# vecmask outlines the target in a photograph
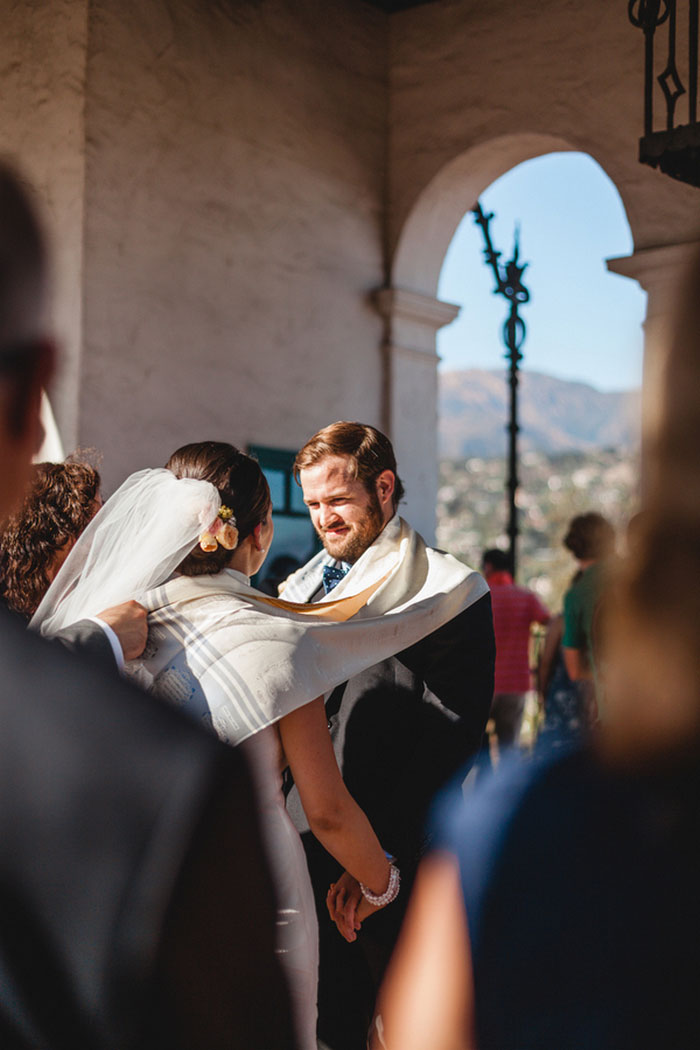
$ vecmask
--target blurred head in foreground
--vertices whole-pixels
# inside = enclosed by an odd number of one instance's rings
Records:
[[[41,393],[52,375],[54,354],[52,342],[46,337],[45,319],[47,262],[41,232],[28,192],[24,190],[18,177],[5,165],[0,164],[0,521],[4,521],[20,504],[30,473],[32,456],[40,446],[43,434],[40,418]]]
[[[686,282],[669,348],[660,427],[645,449],[645,498],[631,550],[602,606],[607,710],[595,737],[596,748],[564,749],[503,771],[465,801],[446,798],[436,837],[445,843],[424,860],[383,992],[372,1050],[451,1050],[477,1046],[513,1050],[527,1045],[547,1050],[569,1047],[650,1050],[700,1045],[696,1000],[700,971],[698,939],[687,931],[699,929],[698,790],[700,779],[700,371],[700,254]],[[572,551],[584,562],[591,549],[574,537]]]
[[[700,255],[689,271],[675,317],[667,362],[661,419],[658,432],[645,450],[645,501],[636,527],[633,549],[619,576],[610,609],[609,630],[608,690],[610,698],[610,722],[603,743],[617,757],[643,757],[697,746],[700,734],[700,500]]]

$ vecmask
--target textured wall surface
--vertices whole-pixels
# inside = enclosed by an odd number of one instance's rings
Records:
[[[143,464],[161,463],[182,442],[211,438],[295,449],[322,424],[348,416],[379,424],[382,402],[381,320],[367,296],[383,282],[382,231],[385,125],[385,16],[364,5],[285,0],[239,3],[92,0],[90,7],[87,109],[85,336],[80,413],[80,439],[103,449],[108,484]]]
[[[0,153],[16,163],[38,191],[53,246],[55,268],[53,319],[62,349],[62,364],[51,396],[66,446],[74,446],[78,438],[77,413],[82,329],[83,205],[85,140],[83,123],[87,34],[87,0],[45,0],[41,2],[16,2],[2,5],[2,31],[0,35]]]
[[[643,36],[628,23],[625,2],[556,0],[442,0],[389,16],[358,0],[12,0],[0,40],[0,149],[16,155],[42,194],[58,248],[57,325],[67,353],[53,400],[66,447],[91,444],[102,450],[107,489],[136,467],[162,462],[179,443],[207,437],[294,449],[321,425],[340,417],[389,425],[409,494],[409,518],[430,537],[434,518],[436,428],[434,331],[452,315],[434,299],[444,254],[459,220],[489,183],[522,160],[556,149],[588,151],[615,182],[627,211],[637,251],[633,262],[615,264],[649,290],[650,315],[661,317],[676,280],[667,270],[670,248],[700,238],[699,193],[636,162],[642,120]],[[370,296],[390,275],[397,291],[381,317]]]
[[[456,0],[440,1],[398,14],[391,18],[390,193],[389,244],[393,253],[411,214],[434,182],[447,209],[450,196],[465,206],[453,208],[448,223],[441,225],[434,247],[438,263],[461,215],[491,182],[515,164],[545,151],[568,148],[588,153],[605,169],[621,194],[637,248],[689,240],[700,236],[699,192],[637,163],[638,139],[642,131],[643,34],[628,22],[626,3],[596,0],[583,4],[565,0],[494,0],[487,4]],[[435,295],[431,281],[417,279],[412,290]],[[425,230],[415,231],[417,245],[425,240]]]

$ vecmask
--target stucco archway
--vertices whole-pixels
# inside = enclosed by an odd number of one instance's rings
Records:
[[[393,287],[409,290],[436,297],[440,271],[450,242],[461,219],[475,204],[482,192],[502,175],[524,161],[548,153],[578,150],[577,145],[560,137],[536,133],[520,133],[497,137],[469,148],[448,162],[421,192],[402,227],[393,256],[391,268],[391,283]]]
[[[497,137],[465,150],[444,165],[419,194],[398,236],[391,266],[391,287],[382,292],[378,301],[387,322],[386,356],[387,376],[386,422],[401,464],[409,463],[407,474],[408,507],[411,518],[426,535],[433,536],[437,490],[437,330],[457,317],[459,306],[438,300],[437,292],[440,273],[448,247],[462,218],[474,205],[484,190],[500,177],[524,161],[555,152],[580,152],[580,147],[570,139],[539,133],[519,133]]]

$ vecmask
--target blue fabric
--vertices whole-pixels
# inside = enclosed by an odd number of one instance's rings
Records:
[[[348,570],[340,567],[325,565],[323,568],[323,575],[322,580],[325,593],[328,594],[346,575]]]
[[[482,916],[494,869],[498,863],[511,821],[532,779],[533,763],[527,762],[514,752],[501,760],[497,774],[492,771],[479,778],[466,803],[458,799],[456,782],[444,792],[436,805],[432,821],[433,829],[432,842],[435,847],[446,849],[456,854],[460,862],[462,887],[469,924],[472,953],[476,952],[480,941]],[[549,754],[536,764],[544,765],[553,757]]]
[[[474,969],[477,1037],[480,1050],[681,1050],[700,1045],[700,1012],[696,1006],[700,975],[700,866],[700,762],[697,753],[677,758],[673,766],[637,773],[606,770],[585,747],[517,765],[496,773],[485,787],[443,816],[437,831],[437,843],[452,850],[458,858],[469,927]]]

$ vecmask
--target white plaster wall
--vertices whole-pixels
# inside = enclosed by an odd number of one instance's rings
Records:
[[[393,346],[387,350],[391,353],[391,433],[399,471],[406,490],[406,497],[400,508],[401,515],[406,518],[428,543],[434,543],[437,491],[438,487],[437,468],[437,400],[438,388],[435,356],[400,346]]]
[[[143,464],[159,464],[181,443],[206,437],[295,449],[320,426],[339,417],[382,423],[382,324],[368,294],[383,283],[382,222],[384,171],[386,18],[378,10],[350,2],[319,5],[311,0],[258,0],[251,2],[92,0],[90,7],[87,107],[85,334],[80,422],[80,440],[103,449],[107,487]]]
[[[569,148],[587,152],[601,164],[621,193],[637,248],[695,239],[700,231],[699,192],[638,163],[638,139],[642,131],[643,34],[628,22],[626,3],[594,0],[584,4],[561,0],[492,0],[487,4],[466,0],[439,0],[435,3],[393,16],[390,22],[389,244],[393,254],[411,213],[434,180],[445,180],[446,197],[455,192],[455,181],[444,174],[453,165],[468,209],[491,182],[515,164],[549,149]],[[416,276],[414,290],[430,295],[436,293],[435,259],[430,261],[430,277]],[[441,239],[452,236],[440,229]],[[462,215],[454,214],[455,226]]]
[[[385,416],[406,493],[400,512],[429,542],[434,542],[438,483],[437,416],[437,357],[435,349],[435,334],[438,329],[453,320],[459,312],[458,306],[413,293],[392,289],[384,289],[376,297],[377,306],[387,322],[386,342],[384,347],[388,377]]]
[[[36,188],[53,249],[54,286],[52,326],[57,334],[62,353],[57,379],[51,392],[52,403],[66,447],[72,448],[77,442],[77,411],[81,344],[84,148],[84,89],[87,33],[87,0],[40,0],[1,4],[2,28],[0,35],[0,153],[11,160]]]

